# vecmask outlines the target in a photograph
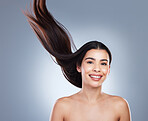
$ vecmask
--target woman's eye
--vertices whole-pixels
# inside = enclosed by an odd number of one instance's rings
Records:
[[[105,63],[101,63],[101,65],[108,65]]]
[[[91,64],[94,62],[89,61],[86,63]]]

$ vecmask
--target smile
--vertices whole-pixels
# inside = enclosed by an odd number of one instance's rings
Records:
[[[101,78],[101,76],[91,76],[90,74],[90,77],[97,78]]]
[[[102,77],[102,75],[88,75],[90,76],[92,80],[99,81]]]

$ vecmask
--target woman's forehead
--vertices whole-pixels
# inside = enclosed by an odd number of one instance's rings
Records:
[[[84,57],[84,59],[88,57],[91,57],[95,59],[109,59],[109,56],[106,50],[100,49],[92,49],[88,51],[87,52]]]

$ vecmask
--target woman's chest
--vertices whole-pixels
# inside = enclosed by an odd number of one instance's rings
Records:
[[[69,112],[68,110],[65,116],[65,120],[63,121],[117,121],[119,120],[119,116],[118,116],[116,111],[113,106],[113,105],[106,104],[104,103],[105,104],[91,105],[79,104],[75,104],[69,108]]]

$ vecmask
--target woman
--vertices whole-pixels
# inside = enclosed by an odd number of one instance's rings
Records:
[[[51,116],[49,121],[131,121],[130,110],[127,101],[121,97],[117,96],[110,95],[102,92],[102,85],[110,71],[110,66],[112,58],[110,50],[102,43],[97,41],[92,41],[85,44],[79,49],[74,51],[73,53],[71,47],[76,48],[69,33],[66,28],[53,17],[48,11],[46,7],[46,0],[34,0],[33,7],[33,11],[35,16],[28,12],[25,12],[25,16],[26,15],[30,24],[40,41],[44,47],[51,55],[55,57],[57,64],[60,66],[65,77],[69,82],[78,87],[82,89],[79,92],[73,95],[66,97],[61,98],[57,100],[53,108]]]

